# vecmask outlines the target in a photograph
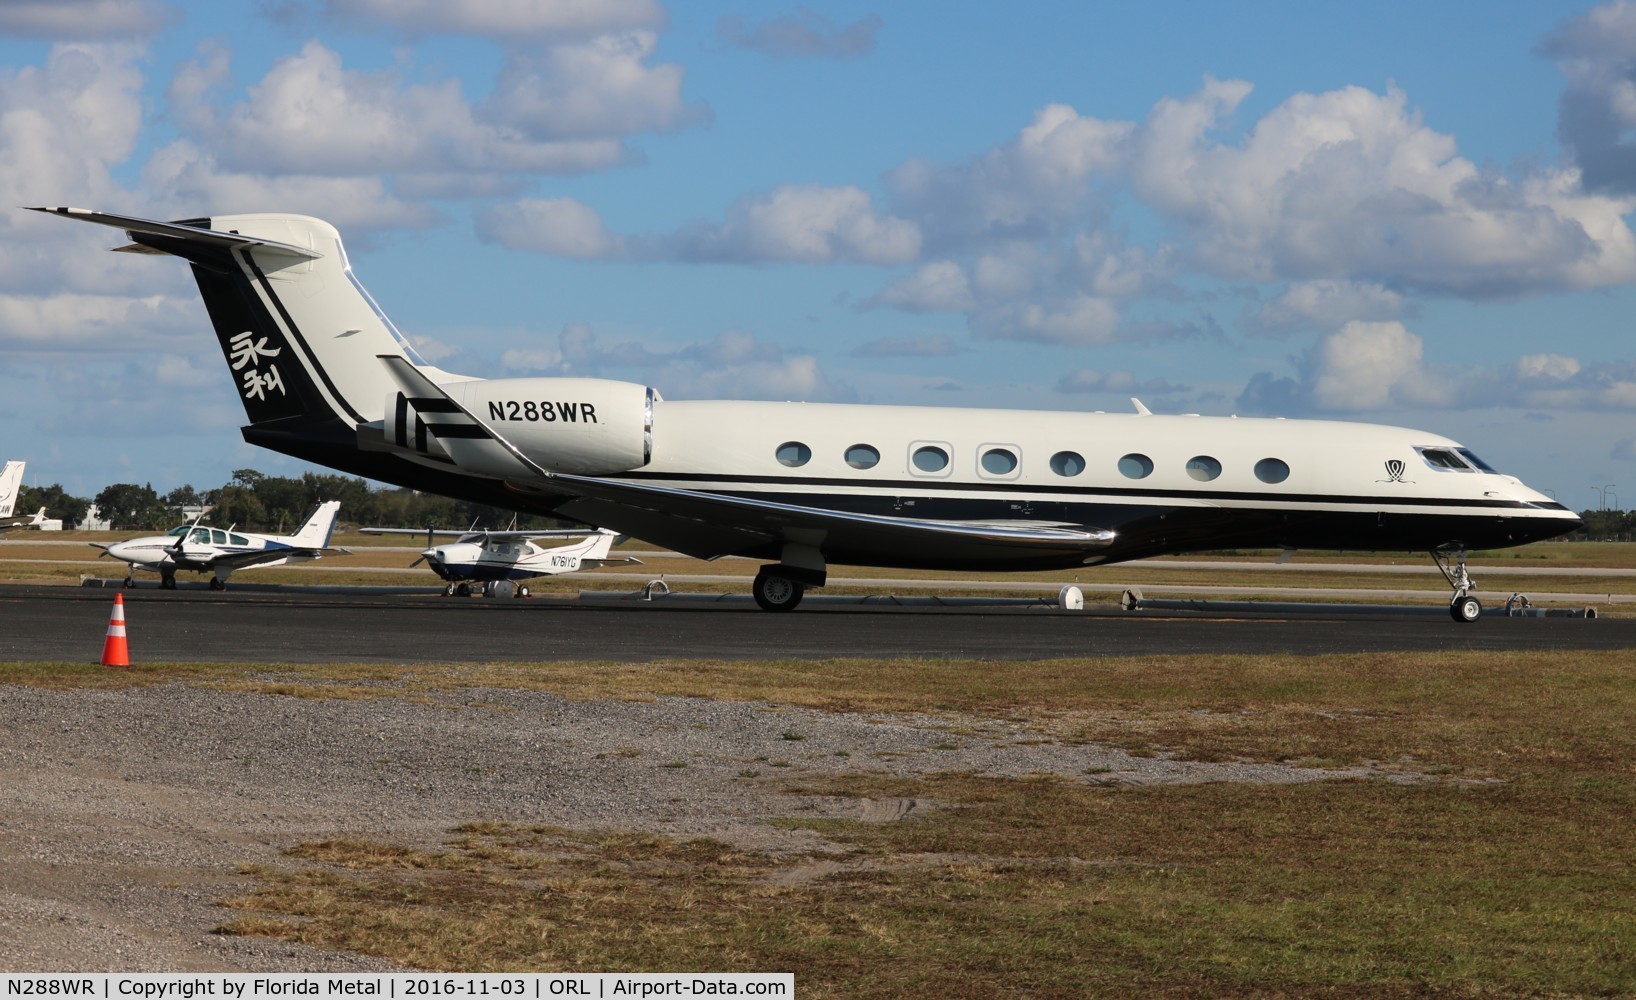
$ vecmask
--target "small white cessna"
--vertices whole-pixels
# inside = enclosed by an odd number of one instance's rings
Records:
[[[610,558],[610,549],[619,534],[605,529],[587,530],[474,530],[462,532],[427,530],[427,547],[411,567],[423,561],[445,582],[444,596],[471,596],[473,583],[481,583],[484,597],[494,597],[502,581],[514,582],[513,597],[530,597],[530,589],[523,581],[544,576],[565,574],[612,563],[641,563],[633,557]],[[534,544],[538,538],[583,538],[572,544],[549,548]],[[363,534],[420,534],[419,529],[361,528]],[[457,535],[455,542],[438,545],[433,542],[436,534]]]
[[[792,610],[808,587],[825,585],[829,564],[974,571],[1067,569],[1223,547],[1430,551],[1452,584],[1451,616],[1472,622],[1482,614],[1464,567],[1467,549],[1514,546],[1571,532],[1580,519],[1558,502],[1489,467],[1455,441],[1426,431],[1349,422],[1128,414],[734,401],[667,401],[646,385],[595,378],[479,378],[447,372],[420,359],[356,279],[335,227],[315,218],[284,214],[231,215],[163,222],[76,208],[40,208],[42,212],[123,230],[132,242],[120,251],[177,256],[189,263],[247,415],[245,441],[356,475],[436,494],[602,526],[699,559],[736,555],[765,560],[752,592],[763,609]]]
[[[279,536],[210,528],[196,522],[179,526],[165,534],[141,537],[110,544],[88,543],[129,564],[124,587],[135,586],[134,573],[138,567],[160,573],[162,588],[175,589],[177,571],[211,573],[210,590],[225,590],[229,575],[241,569],[315,560],[327,552],[347,552],[328,547],[340,501],[323,502],[309,520],[293,535]]]
[[[19,494],[26,462],[19,460],[7,461],[0,473],[0,534],[18,528],[33,527],[38,528],[45,520],[46,508],[42,506],[32,517],[24,516],[12,517]]]

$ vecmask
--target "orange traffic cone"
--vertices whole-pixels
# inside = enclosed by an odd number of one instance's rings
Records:
[[[101,663],[108,667],[130,667],[124,610],[123,597],[122,593],[116,593],[103,649]]]

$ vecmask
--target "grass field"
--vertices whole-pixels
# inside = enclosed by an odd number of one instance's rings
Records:
[[[911,661],[291,667],[167,664],[120,672],[46,665],[0,665],[0,683],[104,686],[166,682],[218,685],[308,697],[399,697],[472,685],[547,689],[572,698],[710,697],[843,711],[905,711],[941,716],[960,739],[983,738],[972,719],[1020,721],[1039,740],[1097,742],[1180,759],[1274,761],[1309,767],[1372,764],[1380,778],[1279,786],[1238,783],[1136,788],[1111,785],[1094,772],[1001,780],[951,772],[914,781],[885,777],[868,763],[824,781],[748,768],[739,778],[807,794],[910,797],[934,805],[887,824],[777,817],[772,821],[821,833],[828,851],[784,856],[627,830],[576,830],[474,821],[450,831],[441,849],[413,848],[361,830],[345,840],[289,845],[287,864],[254,871],[260,888],[236,900],[223,932],[265,935],[381,954],[412,965],[455,970],[794,970],[801,996],[1061,997],[1392,996],[1630,996],[1636,991],[1636,653],[1189,657],[1031,662]]]

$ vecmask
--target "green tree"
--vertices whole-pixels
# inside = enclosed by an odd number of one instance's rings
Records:
[[[171,490],[162,499],[167,506],[174,508],[203,505],[204,500],[190,483]]]
[[[263,529],[267,514],[253,491],[241,486],[227,485],[216,491],[214,505],[205,520],[210,525],[225,528],[235,526],[242,530],[255,531]]]
[[[265,476],[254,485],[254,494],[264,509],[263,530],[274,533],[285,533],[294,529],[304,518],[308,508],[307,493],[301,481],[284,477]]]
[[[31,514],[42,506],[46,508],[48,517],[60,519],[68,529],[83,521],[92,501],[67,494],[59,483],[46,487],[24,487],[20,490],[16,513],[26,513]]]
[[[170,517],[168,509],[153,490],[151,483],[140,487],[133,484],[113,484],[103,489],[95,498],[95,502],[102,515],[118,530],[145,529],[157,529],[165,526]]]

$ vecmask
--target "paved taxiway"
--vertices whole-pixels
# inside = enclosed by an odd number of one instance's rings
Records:
[[[303,588],[245,588],[230,591],[138,589],[124,592],[133,661],[437,662],[575,660],[644,661],[683,658],[757,659],[770,658],[900,657],[1013,659],[1207,653],[1324,653],[1425,650],[1549,650],[1636,648],[1636,619],[1511,619],[1490,616],[1473,625],[1457,624],[1443,614],[1337,613],[1319,611],[1289,615],[1103,611],[1067,612],[1040,607],[946,608],[816,605],[788,614],[768,614],[744,603],[691,606],[663,603],[595,604],[559,599],[443,598],[420,591],[340,593]],[[98,661],[115,589],[0,585],[0,661]]]

